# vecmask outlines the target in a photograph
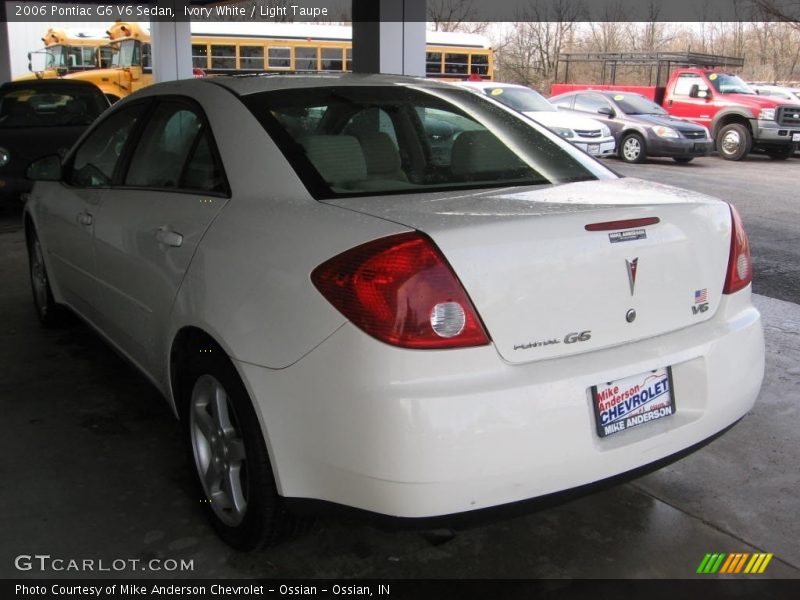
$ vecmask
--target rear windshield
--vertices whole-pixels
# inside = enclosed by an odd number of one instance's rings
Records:
[[[69,89],[56,92],[30,87],[32,88],[15,88],[5,91],[0,91],[0,128],[86,126],[93,122],[107,106],[101,94],[92,93],[92,90]]]
[[[523,118],[465,89],[419,86],[342,86],[265,92],[245,96],[242,100],[266,129],[315,198],[320,199],[345,196],[440,191],[450,189],[538,185],[579,181],[614,176],[607,169],[567,144],[537,129]]]

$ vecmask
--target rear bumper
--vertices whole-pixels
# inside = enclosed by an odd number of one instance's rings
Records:
[[[644,466],[692,447],[734,423],[753,406],[763,379],[764,349],[760,315],[750,303],[749,290],[722,299],[714,318],[696,326],[629,345],[552,360],[513,366],[503,363],[492,346],[465,350],[427,352],[400,350],[374,340],[347,324],[299,362],[285,369],[274,370],[237,362],[262,422],[280,491],[283,496],[319,499],[391,516],[426,517],[463,512],[534,498],[603,480]],[[589,388],[597,384],[671,364],[677,413],[604,439],[597,437]]]

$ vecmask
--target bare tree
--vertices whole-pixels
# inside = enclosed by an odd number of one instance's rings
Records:
[[[549,86],[554,80],[558,64],[558,58],[564,47],[572,40],[579,20],[583,12],[582,5],[574,0],[553,0],[548,4],[541,2],[533,3],[521,11],[505,37],[497,52],[497,63],[501,79],[506,81],[519,83],[535,87],[543,91],[549,91]]]
[[[646,51],[654,51],[664,45],[665,37],[666,25],[659,20],[661,10],[660,5],[651,0],[647,8],[647,21],[643,23],[643,27],[637,27],[636,24],[629,24],[633,26],[629,30],[630,36],[637,50]]]
[[[479,20],[478,8],[473,0],[427,0],[427,21],[432,24],[435,31],[459,31],[471,33],[485,33],[489,25],[488,21]]]
[[[598,20],[589,23],[591,46],[591,51],[602,52],[620,52],[627,42],[626,30],[628,25],[625,21],[626,17],[626,9],[621,0],[615,1],[617,2],[605,4]]]
[[[790,24],[796,29],[800,29],[800,0],[751,0],[752,4],[767,18]]]

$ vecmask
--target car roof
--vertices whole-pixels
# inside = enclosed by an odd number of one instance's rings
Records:
[[[482,82],[460,81],[457,84],[464,87],[469,87],[482,89],[497,88],[515,88],[536,91],[528,87],[522,85],[499,82]]]
[[[447,89],[452,89],[451,84],[433,81],[429,79],[396,75],[362,74],[345,73],[347,74],[327,74],[297,75],[289,74],[245,75],[223,76],[197,79],[193,80],[201,84],[210,83],[224,87],[240,96],[269,91],[313,88],[335,86],[382,86],[411,85]]]
[[[633,95],[642,97],[648,100],[653,100],[642,94],[634,91],[618,90],[588,89],[582,89],[580,90],[571,90],[554,96],[552,98],[570,96],[585,93],[595,93],[600,94],[613,100],[615,95]]]

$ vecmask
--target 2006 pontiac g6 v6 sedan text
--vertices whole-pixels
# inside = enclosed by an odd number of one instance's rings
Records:
[[[212,523],[228,544],[249,549],[270,542],[292,519],[282,498],[317,499],[402,518],[436,516],[510,503],[598,481],[668,457],[711,437],[741,418],[754,404],[763,377],[764,349],[760,315],[751,303],[751,261],[747,237],[735,209],[721,200],[616,175],[554,134],[504,107],[456,86],[401,77],[344,75],[217,78],[154,85],[119,102],[81,138],[65,159],[40,159],[28,171],[38,181],[24,213],[35,305],[44,324],[54,324],[64,304],[80,315],[156,384],[182,421]]]

